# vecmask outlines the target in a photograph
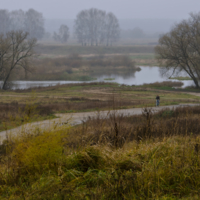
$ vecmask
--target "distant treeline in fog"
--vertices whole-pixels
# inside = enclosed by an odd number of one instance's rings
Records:
[[[10,12],[6,10],[0,10],[0,33],[5,34],[12,30],[21,30],[29,32],[29,37],[33,37],[39,39],[43,39],[54,40],[61,43],[66,43],[69,38],[78,40],[76,41],[83,45],[97,45],[106,45],[108,46],[119,40],[119,38],[123,39],[154,38],[158,38],[160,34],[167,31],[174,24],[175,20],[138,20],[124,19],[118,20],[116,16],[112,13],[106,13],[105,11],[92,8],[87,10],[83,10],[78,13],[75,20],[56,20],[44,19],[43,14],[33,9],[29,9],[28,11],[19,10],[15,10]]]
[[[44,35],[45,30],[44,27],[44,19],[42,13],[40,13],[33,9],[29,9],[28,11],[18,10],[13,11],[9,12],[6,10],[0,10],[0,32],[1,34],[5,34],[10,31],[14,30],[14,31],[18,30],[22,30],[27,32],[29,33],[29,37],[40,39],[42,39]]]

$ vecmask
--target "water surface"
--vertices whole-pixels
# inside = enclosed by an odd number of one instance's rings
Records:
[[[156,82],[171,81],[166,77],[161,76],[159,69],[159,67],[146,67],[141,66],[141,71],[132,72],[130,71],[122,73],[116,72],[112,72],[105,74],[106,73],[99,74],[94,74],[96,73],[90,74],[98,79],[94,81],[13,81],[12,84],[12,89],[25,89],[37,87],[43,87],[54,86],[60,84],[60,85],[64,84],[79,83],[101,82],[115,82],[120,84],[133,85],[141,85],[146,83],[147,84]],[[183,87],[194,85],[192,80],[186,80],[182,81],[180,81],[184,83]],[[113,78],[114,80],[109,81],[107,80],[103,80],[107,78]],[[175,81],[179,81],[177,80],[172,80]]]

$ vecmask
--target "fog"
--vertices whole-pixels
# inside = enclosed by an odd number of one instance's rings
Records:
[[[169,30],[174,24],[175,23],[179,22],[181,20],[175,19],[151,19],[145,18],[147,19],[119,19],[120,28],[123,30],[133,29],[136,27],[137,27],[141,28],[144,32],[148,34],[159,33],[163,33],[169,31]],[[46,31],[52,33],[56,30],[58,30],[61,24],[67,24],[71,32],[73,29],[74,23],[74,19],[45,19],[45,27]]]
[[[72,0],[33,0],[0,0],[1,5],[1,9],[5,9],[12,10],[21,9],[26,10],[32,8],[37,10],[43,13],[45,18],[50,19],[74,19],[79,11],[83,9],[88,9],[92,7],[108,11],[112,11],[119,19],[144,19],[148,18],[165,19],[179,19],[186,18],[190,12],[198,12],[200,7],[200,0],[138,0]]]
[[[32,8],[42,13],[44,17],[45,21],[45,27],[46,31],[52,33],[57,30],[61,24],[65,24],[69,27],[71,34],[73,31],[74,20],[79,12],[84,9],[95,8],[107,11],[108,12],[113,12],[119,20],[120,28],[124,30],[130,30],[138,27],[146,33],[150,34],[167,32],[173,25],[181,20],[189,17],[189,13],[193,12],[195,13],[199,12],[200,4],[199,0],[156,0],[72,0],[36,0],[32,1],[28,0],[0,0],[1,5],[1,9],[6,9],[9,11],[16,10],[20,9],[25,10]]]

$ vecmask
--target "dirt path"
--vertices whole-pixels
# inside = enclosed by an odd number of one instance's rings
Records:
[[[56,114],[56,116],[60,118],[58,118],[50,120],[46,120],[27,124],[24,125],[10,130],[0,132],[0,144],[1,144],[3,140],[4,140],[11,135],[16,134],[17,134],[23,131],[25,132],[29,132],[33,130],[38,129],[46,130],[51,129],[53,125],[57,125],[56,124],[60,126],[68,124],[73,125],[79,124],[86,120],[89,117],[94,117],[99,113],[95,112],[85,112],[83,113],[76,113],[70,114],[72,113],[62,114]],[[102,118],[106,118],[110,113],[116,112],[116,114],[131,115],[135,115],[142,114],[143,108],[133,108],[131,109],[124,109],[113,111],[102,111],[101,110],[100,115]],[[199,105],[197,104],[181,104],[179,105],[166,106],[154,107],[152,111],[157,112],[165,108],[173,109],[174,108],[186,106],[190,106]]]

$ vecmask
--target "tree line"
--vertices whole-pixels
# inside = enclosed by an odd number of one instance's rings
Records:
[[[83,45],[91,45],[91,46],[95,45],[97,46],[101,44],[104,44],[108,46],[111,45],[119,39],[120,33],[120,29],[118,20],[114,14],[110,12],[111,13],[107,13],[104,11],[93,8],[92,8],[88,10],[84,10],[79,13],[78,14],[76,18],[74,27],[75,33],[76,38],[77,38],[79,43]]]
[[[19,31],[19,30],[30,33],[28,37],[31,38],[42,39],[45,31],[44,26],[44,19],[42,13],[39,12],[33,9],[29,9],[28,11],[18,10],[13,11],[9,12],[6,10],[0,10],[0,33],[4,35],[10,31]]]
[[[120,29],[118,20],[113,13],[107,13],[104,11],[93,8],[81,11],[76,17],[74,25],[74,35],[79,43],[83,45],[92,45],[90,46],[97,45],[95,46],[102,45],[107,45],[107,46],[111,45],[119,39],[120,33]],[[43,14],[33,9],[29,9],[28,11],[18,10],[12,11],[10,12],[6,10],[0,10],[0,34],[4,34],[4,35],[10,31],[17,31],[21,30],[29,33],[29,38],[42,39],[45,33],[44,23],[44,19]],[[70,35],[69,33],[69,29],[67,25],[62,24],[59,29],[58,32],[54,32],[53,37],[54,40],[62,43],[66,43]]]
[[[107,13],[104,11],[93,8],[81,11],[76,17],[74,25],[74,35],[79,43],[83,45],[106,45],[108,46],[111,45],[119,39],[120,33],[120,29],[118,20],[113,13]],[[0,10],[0,34],[4,34],[4,35],[10,31],[17,31],[21,30],[29,33],[29,38],[43,39],[45,32],[44,23],[44,19],[43,14],[33,9],[29,9],[28,11],[16,10],[9,12],[6,10]],[[58,32],[54,32],[53,37],[54,40],[65,44],[68,40],[70,35],[68,25],[62,24],[59,29]]]

